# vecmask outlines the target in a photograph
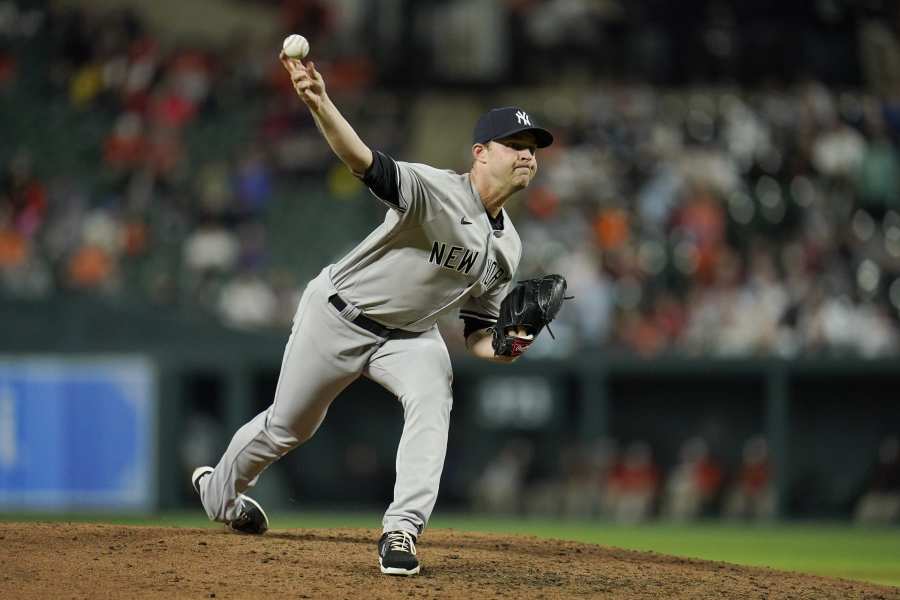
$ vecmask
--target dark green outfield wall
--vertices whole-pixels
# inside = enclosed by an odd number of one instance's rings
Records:
[[[535,444],[539,471],[552,476],[561,447],[606,436],[624,443],[640,439],[649,441],[664,472],[673,465],[679,445],[690,436],[703,435],[715,455],[733,472],[746,438],[762,432],[768,439],[774,456],[782,516],[846,516],[865,479],[883,435],[900,433],[900,371],[897,361],[826,358],[787,362],[771,360],[635,360],[594,354],[559,363],[524,360],[508,367],[455,358],[453,425],[441,500],[445,506],[464,501],[467,486],[486,461],[511,437],[525,437]],[[160,377],[159,501],[162,508],[181,506],[191,500],[185,481],[185,443],[194,435],[189,417],[200,413],[218,425],[212,447],[217,454],[236,428],[271,402],[286,332],[246,334],[225,329],[207,318],[174,309],[163,314],[70,297],[65,303],[0,303],[0,354],[127,353],[149,355],[158,365]],[[393,453],[401,428],[400,406],[372,382],[359,381],[336,400],[321,431],[307,446],[285,458],[277,467],[309,504],[352,498],[360,502],[383,502],[390,493]],[[378,455],[370,469],[356,471],[352,452]]]

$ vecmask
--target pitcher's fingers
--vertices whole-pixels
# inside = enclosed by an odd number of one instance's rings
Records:
[[[293,76],[296,71],[296,69],[291,65],[290,61],[287,57],[283,56],[281,58],[281,62],[283,66],[288,73]]]
[[[283,50],[279,55],[279,59],[288,72],[292,74],[296,72],[305,72],[305,68],[300,60],[288,57]]]
[[[279,59],[286,69],[291,70],[290,59],[285,53],[283,50],[279,53]]]

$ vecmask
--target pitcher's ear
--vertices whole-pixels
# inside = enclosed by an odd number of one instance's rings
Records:
[[[478,162],[485,162],[484,154],[487,153],[489,141],[488,144],[475,143],[472,147],[472,155],[474,160]]]

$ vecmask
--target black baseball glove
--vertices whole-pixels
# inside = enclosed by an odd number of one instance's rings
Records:
[[[564,300],[569,299],[565,294],[567,287],[566,279],[560,275],[553,274],[538,278],[520,281],[502,301],[497,322],[493,329],[492,345],[496,355],[516,357],[523,353],[536,337],[556,316]],[[521,328],[533,338],[523,338],[508,334]]]

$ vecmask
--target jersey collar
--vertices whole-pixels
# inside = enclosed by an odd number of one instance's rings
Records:
[[[496,218],[491,217],[484,206],[479,194],[472,181],[470,172],[465,174],[468,181],[471,193],[476,205],[486,216],[493,230],[503,230],[505,221],[504,215],[506,210],[502,207]]]

